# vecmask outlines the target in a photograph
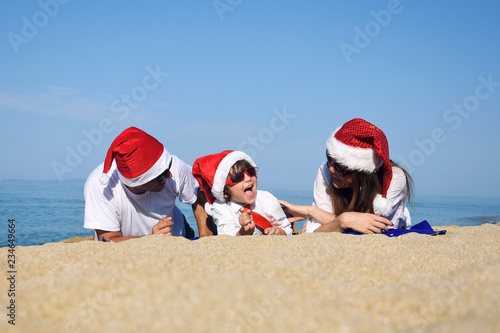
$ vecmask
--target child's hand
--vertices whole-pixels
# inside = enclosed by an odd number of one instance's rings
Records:
[[[263,233],[265,235],[270,235],[274,234],[279,235],[286,235],[286,232],[282,229],[275,226],[267,228],[266,228]]]
[[[241,226],[241,228],[239,232],[240,235],[252,235],[255,228],[255,224],[250,210],[245,210],[247,211],[242,212],[240,216],[239,217],[239,222]]]

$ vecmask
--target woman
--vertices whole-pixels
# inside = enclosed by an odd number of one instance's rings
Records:
[[[410,203],[413,184],[411,177],[403,168],[390,160],[388,143],[385,134],[378,128],[365,120],[357,118],[347,122],[330,137],[327,142],[327,161],[320,166],[314,187],[314,202],[312,206],[293,205],[285,201],[280,201],[285,211],[294,215],[290,222],[308,219],[304,226],[305,232],[322,232],[351,230],[364,233],[380,233],[391,228],[408,228],[411,224],[411,217],[405,203],[407,199]]]

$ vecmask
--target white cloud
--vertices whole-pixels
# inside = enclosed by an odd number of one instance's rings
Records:
[[[0,92],[0,109],[6,110],[12,112],[30,112],[45,116],[67,116],[73,118],[92,120],[95,116],[107,111],[109,108],[110,101],[102,99],[90,99],[85,97],[82,91],[64,87],[59,87],[51,86],[44,92],[16,94]]]
[[[16,94],[7,92],[0,92],[0,110],[11,112],[28,112],[49,117],[67,117],[86,121],[95,122],[105,117],[112,118],[116,118],[117,114],[112,112],[112,103],[117,97],[113,97],[108,94],[104,94],[90,97],[86,95],[84,91],[67,87],[57,86],[48,86],[44,92]],[[139,104],[129,111],[136,119],[140,118],[148,108],[144,104]],[[162,105],[156,104],[149,107],[150,109],[157,108]]]
[[[66,87],[56,86],[49,86],[48,88],[52,93],[60,96],[69,95],[74,95],[83,93],[83,90],[79,90]]]

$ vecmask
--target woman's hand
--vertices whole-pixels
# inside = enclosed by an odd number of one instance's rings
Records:
[[[381,233],[382,230],[387,231],[389,226],[394,226],[392,222],[385,218],[378,215],[366,213],[352,212],[345,212],[337,217],[336,221],[342,230],[351,229],[358,232],[365,233]]]
[[[288,218],[289,222],[291,223],[303,220],[309,218],[310,216],[308,209],[309,206],[301,205],[297,205],[291,204],[286,201],[282,200],[279,200],[279,202],[282,206],[282,208],[284,211],[289,213],[293,215],[293,217]]]
[[[336,218],[336,215],[328,212],[316,206],[312,205],[294,205],[287,202],[283,200],[279,200],[280,204],[284,207],[281,208],[286,212],[290,213],[294,216],[288,219],[290,223],[300,221],[311,217],[319,223],[322,224],[326,224]]]

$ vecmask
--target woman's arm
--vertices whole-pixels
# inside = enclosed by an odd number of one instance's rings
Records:
[[[349,229],[363,233],[380,233],[384,230],[387,231],[389,226],[393,226],[393,223],[389,220],[383,217],[374,214],[354,212],[347,212],[336,216],[335,214],[329,213],[315,206],[299,205],[294,205],[280,199],[280,203],[284,206],[284,210],[294,215],[294,218],[288,218],[292,222],[299,221],[311,217],[322,224],[315,232],[340,232]]]
[[[280,204],[283,206],[283,210],[293,215],[295,217],[289,219],[290,222],[296,222],[302,220],[307,219],[311,217],[321,224],[325,224],[330,222],[336,218],[336,215],[328,212],[316,206],[310,205],[297,205],[291,204],[283,200],[279,200]]]
[[[387,231],[389,226],[393,226],[392,222],[385,218],[374,214],[354,212],[347,212],[341,214],[331,221],[319,227],[315,232],[324,232],[343,231],[347,229],[363,233],[380,233],[384,230]]]

